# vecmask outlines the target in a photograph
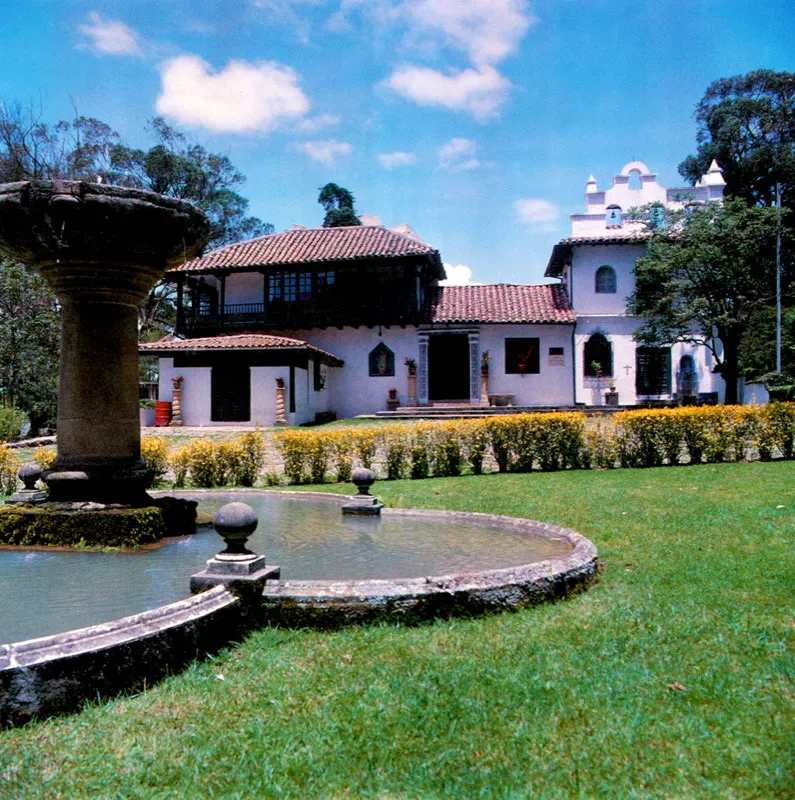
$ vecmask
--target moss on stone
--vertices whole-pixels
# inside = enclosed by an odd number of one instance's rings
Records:
[[[0,506],[0,543],[21,546],[100,547],[133,547],[157,541],[168,534],[164,511],[158,507],[86,509],[67,510],[17,504]]]

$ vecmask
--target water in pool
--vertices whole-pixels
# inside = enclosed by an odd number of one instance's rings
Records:
[[[339,579],[415,577],[511,566],[565,555],[570,549],[569,543],[520,531],[505,530],[475,521],[450,521],[410,516],[371,518],[343,516],[338,505],[308,498],[302,499],[269,493],[238,495],[215,493],[201,497],[199,511],[212,514],[223,504],[237,498],[253,506],[261,522],[247,545],[255,552],[266,555],[268,563],[281,565],[283,579]],[[221,550],[223,543],[215,532],[210,530],[170,542],[157,549],[128,553],[60,552],[0,550],[0,642],[17,641],[90,625],[147,610],[188,596],[189,576],[203,568],[205,561]]]

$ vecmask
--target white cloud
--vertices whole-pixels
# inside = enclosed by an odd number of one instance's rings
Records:
[[[463,52],[473,64],[480,66],[497,64],[514,52],[529,29],[538,21],[529,11],[527,0],[341,0],[339,10],[329,21],[329,26],[336,30],[351,29],[351,17],[362,16],[379,30],[401,28],[405,34],[404,45],[415,50],[425,44],[447,46]]]
[[[528,12],[527,3],[521,0],[421,0],[407,0],[399,7],[411,30],[429,35],[440,37],[444,43],[463,51],[475,65],[483,66],[497,64],[514,52],[527,31],[538,20]]]
[[[395,151],[397,152],[380,154],[378,156],[379,161],[384,168],[391,170],[403,166],[409,166],[416,163],[416,157],[414,153],[402,151]]]
[[[482,165],[476,156],[477,146],[475,142],[468,139],[456,137],[444,144],[438,151],[439,164],[442,168],[452,171],[460,171],[474,169]]]
[[[308,42],[312,31],[312,19],[304,11],[309,7],[325,4],[325,0],[250,0],[252,6],[262,12],[269,22],[283,25],[290,28],[297,39],[304,43]]]
[[[447,74],[431,68],[411,65],[404,65],[397,68],[384,83],[386,87],[421,106],[440,106],[451,110],[471,113],[478,121],[484,121],[495,116],[507,98],[511,83],[492,67],[486,66],[479,69],[468,68],[462,71],[452,71]]]
[[[324,113],[311,117],[307,117],[300,122],[298,128],[301,133],[314,133],[325,128],[336,126],[340,121],[340,116]]]
[[[88,16],[88,23],[79,26],[78,30],[90,40],[89,46],[95,53],[110,55],[119,55],[142,56],[139,34],[134,30],[119,20],[108,19],[104,18],[97,12],[90,12]]]
[[[472,282],[472,270],[468,266],[462,265],[452,265],[448,263],[444,263],[445,272],[447,276],[446,280],[440,281],[439,284],[445,286],[483,285],[478,282]]]
[[[525,198],[514,201],[513,206],[518,218],[532,230],[538,232],[555,232],[560,211],[557,205],[547,200],[539,198]]]
[[[323,141],[312,141],[306,142],[300,145],[300,149],[307,154],[314,160],[327,166],[333,166],[339,157],[347,155],[352,151],[352,146],[346,142],[340,142],[332,140],[327,140]]]
[[[268,132],[284,121],[302,117],[309,111],[310,103],[299,86],[299,78],[291,68],[274,62],[251,63],[232,59],[221,72],[214,73],[209,65],[197,56],[183,55],[166,61],[161,68],[161,90],[156,103],[157,112],[172,117],[182,124],[201,127],[220,132]]]

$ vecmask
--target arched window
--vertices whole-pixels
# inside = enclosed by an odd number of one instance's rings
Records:
[[[386,377],[395,375],[395,357],[393,351],[381,341],[369,354],[369,375],[372,377]]]
[[[627,183],[628,189],[637,191],[642,189],[642,185],[640,176],[640,172],[638,170],[634,170],[629,173],[628,185]]]
[[[698,377],[694,360],[691,354],[681,356],[677,378],[679,395],[684,399],[695,398],[698,392]]]
[[[584,375],[588,377],[609,377],[613,375],[613,366],[612,345],[602,333],[594,333],[585,344],[583,357]]]
[[[606,228],[618,228],[622,227],[622,210],[620,206],[616,205],[610,205],[607,207],[606,220]]]
[[[603,265],[596,270],[595,277],[595,293],[601,293],[612,294],[617,292],[617,282],[615,270],[611,266]]]

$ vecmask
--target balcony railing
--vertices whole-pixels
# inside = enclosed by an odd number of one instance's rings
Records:
[[[225,305],[222,314],[204,308],[193,314],[187,312],[183,320],[184,330],[190,332],[206,332],[241,329],[299,328],[389,324],[411,324],[418,321],[417,316],[405,302],[389,303],[369,303],[365,305],[357,299],[346,302],[338,302],[333,305],[299,301],[275,304],[253,303]]]

